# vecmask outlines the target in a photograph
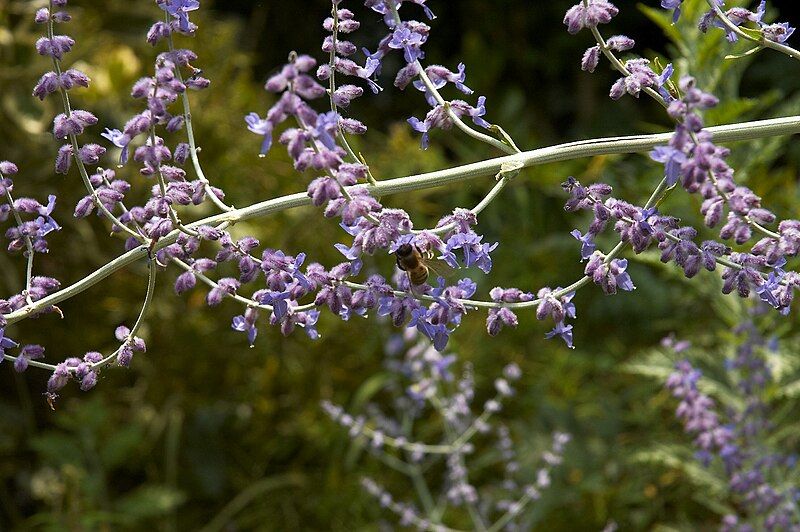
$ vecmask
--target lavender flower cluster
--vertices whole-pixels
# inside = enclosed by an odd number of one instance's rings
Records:
[[[444,525],[443,516],[450,507],[467,510],[474,528],[519,530],[527,507],[540,498],[541,492],[551,485],[551,471],[562,462],[564,450],[571,437],[564,433],[554,433],[551,448],[542,455],[542,465],[534,469],[527,458],[516,455],[509,428],[498,419],[504,401],[515,394],[514,384],[522,375],[516,363],[503,368],[503,376],[494,381],[495,395],[483,403],[480,413],[475,413],[476,391],[473,373],[467,364],[458,380],[451,369],[457,362],[456,355],[439,353],[426,338],[411,328],[405,334],[396,336],[388,343],[386,365],[392,376],[393,413],[386,413],[376,404],[366,405],[366,415],[352,415],[339,406],[326,401],[322,405],[324,411],[337,423],[347,430],[354,443],[367,449],[384,463],[413,481],[415,500],[399,499],[373,478],[362,478],[363,488],[397,517],[401,526],[412,526],[422,530],[451,530]],[[470,479],[470,463],[485,460],[498,464],[502,470],[499,483],[480,489]],[[441,425],[442,442],[424,443],[414,440],[415,422],[424,422],[434,416]],[[421,473],[436,470],[435,465],[443,461],[444,469],[441,475]],[[478,440],[495,441],[486,447]]]
[[[611,193],[610,187],[599,183],[583,188],[573,178],[563,185],[573,195],[566,210],[584,209],[593,211],[594,218],[586,234],[576,231],[572,234],[580,241],[582,258],[592,257],[585,272],[608,293],[615,293],[617,286],[630,291],[633,287],[619,260],[607,261],[595,248],[594,239],[612,219],[622,242],[630,243],[634,253],[640,253],[656,242],[663,262],[675,262],[689,279],[703,268],[713,272],[719,263],[723,268],[723,293],[737,292],[742,298],[754,291],[763,300],[784,314],[789,312],[795,290],[800,288],[799,273],[784,270],[787,257],[795,257],[800,251],[800,220],[782,220],[775,231],[765,227],[776,222],[776,215],[761,205],[761,198],[750,189],[733,181],[734,170],[725,161],[731,151],[714,144],[712,134],[706,130],[700,113],[717,105],[717,98],[699,89],[694,78],[684,75],[676,85],[670,78],[674,72],[672,65],[667,65],[659,75],[651,68],[648,60],[639,58],[621,62],[613,53],[632,49],[636,45],[632,38],[620,35],[604,39],[599,32],[598,25],[610,22],[619,10],[611,3],[599,0],[577,4],[567,12],[564,21],[570,34],[586,28],[591,30],[598,44],[585,51],[581,67],[590,73],[596,68],[602,50],[623,76],[611,88],[610,95],[614,100],[627,93],[637,97],[643,91],[661,103],[675,124],[675,132],[667,146],[656,146],[650,155],[653,160],[665,164],[664,181],[657,191],[669,193],[679,181],[687,192],[700,194],[703,199],[701,210],[706,225],[711,228],[718,226],[725,215],[727,220],[718,233],[722,240],[732,240],[738,245],[747,244],[757,232],[762,238],[753,244],[749,252],[736,252],[719,241],[707,240],[698,245],[694,241],[699,232],[691,226],[680,226],[679,219],[659,214],[652,197],[646,206],[638,207],[613,198],[603,199]],[[749,20],[760,24],[766,7],[762,1],[756,14],[736,7],[723,15],[713,8],[702,18],[701,28],[713,19],[723,28],[722,20],[735,19],[740,25]],[[680,13],[680,3],[665,0],[661,6],[674,10],[676,21]],[[773,34],[762,28],[765,39]]]
[[[354,118],[340,116],[340,110],[365,93],[356,85],[335,86],[335,74],[361,78],[374,93],[382,89],[374,79],[387,53],[402,50],[406,65],[396,74],[394,85],[402,90],[416,77],[426,76],[412,85],[422,91],[432,108],[424,121],[408,119],[413,128],[423,133],[422,144],[427,147],[431,128],[450,129],[461,116],[469,115],[479,126],[490,126],[481,117],[485,112],[483,97],[474,108],[462,100],[442,102],[438,92],[449,83],[465,94],[473,93],[465,84],[465,67],[461,63],[456,74],[440,64],[422,68],[419,62],[425,55],[421,48],[428,37],[430,28],[422,22],[401,20],[396,10],[401,6],[380,2],[366,2],[366,6],[383,15],[388,31],[373,54],[364,48],[364,66],[351,59],[357,48],[349,41],[341,40],[339,35],[353,33],[360,25],[352,11],[338,8],[339,2],[334,2],[335,11],[322,25],[329,33],[321,48],[330,53],[330,61],[316,69],[317,79],[330,82],[327,90],[309,74],[316,67],[316,61],[308,55],[293,55],[290,62],[266,82],[265,89],[282,94],[263,118],[253,112],[245,118],[250,130],[263,136],[262,154],[271,148],[274,129],[279,124],[294,117],[295,127],[289,127],[280,135],[279,142],[285,145],[297,171],[311,170],[322,175],[309,182],[308,193],[314,205],[325,205],[324,216],[341,218],[341,227],[353,237],[351,245],[337,244],[337,248],[351,264],[336,266],[347,273],[320,274],[315,289],[322,286],[315,299],[317,305],[324,304],[344,319],[376,308],[379,315],[389,315],[397,326],[415,327],[432,341],[436,349],[444,349],[451,334],[470,306],[465,301],[475,293],[476,283],[467,277],[448,287],[440,277],[436,288],[429,285],[411,286],[406,276],[396,276],[395,289],[381,276],[374,275],[354,292],[342,281],[360,271],[362,255],[382,250],[393,252],[406,243],[414,246],[420,253],[438,257],[453,268],[475,266],[487,274],[492,268],[491,253],[498,244],[488,244],[471,228],[478,222],[475,212],[460,208],[444,218],[431,230],[414,230],[410,217],[404,210],[384,208],[370,193],[368,187],[354,185],[373,181],[368,166],[352,157],[353,162],[347,162],[348,155],[353,155],[344,134],[364,134],[366,126]],[[497,334],[502,326],[517,326],[517,318],[510,309],[498,307],[490,310],[487,326],[490,334]],[[519,290],[494,289],[491,297],[497,302],[531,301],[534,297]],[[320,114],[309,107],[309,102],[328,94],[332,110]],[[288,307],[298,307],[297,296],[290,291]],[[432,304],[425,306],[417,295],[425,295]],[[240,330],[246,316],[237,319],[234,327]],[[433,18],[432,12],[421,2],[428,17]],[[253,317],[247,328],[252,339]]]
[[[735,182],[726,147],[717,146],[701,115],[719,102],[686,73],[674,81],[675,70],[636,56],[622,61],[616,54],[634,50],[635,40],[621,34],[605,39],[598,29],[619,14],[619,8],[605,0],[583,0],[568,10],[563,21],[571,35],[587,28],[595,40],[580,60],[583,71],[594,72],[604,56],[620,75],[608,92],[612,99],[645,94],[662,104],[676,127],[668,143],[651,150],[651,159],[664,165],[664,178],[641,206],[615,197],[606,183],[582,184],[572,176],[563,182],[567,211],[591,211],[587,232],[572,231],[586,265],[583,278],[569,285],[528,291],[513,287],[493,287],[485,300],[475,300],[479,279],[466,276],[451,280],[436,274],[414,283],[410,272],[398,268],[391,277],[373,273],[357,283],[368,257],[410,249],[427,273],[434,262],[459,270],[490,272],[497,243],[477,232],[479,214],[524,166],[522,152],[506,132],[487,121],[486,97],[447,100],[442,93],[453,89],[465,98],[475,93],[466,83],[466,66],[422,65],[432,26],[399,13],[406,6],[419,11],[428,22],[436,18],[425,0],[365,0],[362,5],[377,17],[382,36],[373,52],[347,39],[361,26],[354,11],[333,0],[321,47],[327,62],[296,52],[264,86],[275,98],[264,117],[254,111],[245,117],[246,128],[261,137],[260,155],[269,153],[275,137],[286,149],[297,171],[307,175],[306,196],[328,218],[335,218],[347,236],[335,246],[344,259],[330,268],[308,259],[307,254],[263,247],[257,238],[229,231],[245,210],[234,208],[204,174],[193,129],[188,91],[209,88],[194,51],[175,47],[176,37],[193,37],[199,29],[189,16],[201,6],[199,0],[155,0],[164,17],[148,29],[146,42],[161,47],[149,75],[134,83],[130,96],[142,104],[120,129],[109,123],[101,135],[115,151],[116,171],[99,166],[108,149],[79,138],[100,120],[91,112],[72,107],[73,90],[90,86],[88,75],[63,63],[76,42],[55,30],[71,20],[65,0],[51,0],[33,16],[46,30],[34,46],[52,65],[32,90],[39,100],[55,95],[64,109],[53,120],[56,174],[77,173],[86,192],[73,209],[77,219],[96,214],[123,240],[125,252],[147,260],[148,282],[139,316],[131,327],[119,325],[114,334],[118,347],[106,355],[96,350],[52,364],[44,362],[44,346],[17,343],[6,335],[6,329],[24,318],[60,311],[55,304],[81,291],[34,273],[34,257],[49,250],[47,237],[60,230],[54,195],[45,202],[13,195],[16,164],[0,161],[0,221],[12,223],[5,233],[9,252],[20,252],[26,261],[25,289],[0,301],[0,360],[11,359],[17,372],[33,366],[51,371],[46,397],[50,404],[71,380],[87,391],[97,383],[101,370],[112,364],[127,366],[147,345],[137,334],[151,304],[157,275],[171,265],[182,270],[173,284],[178,295],[206,284],[209,307],[231,298],[244,308],[230,323],[253,346],[262,321],[278,327],[285,336],[300,328],[313,340],[320,337],[317,327],[322,307],[344,320],[374,312],[402,328],[413,345],[388,363],[400,383],[396,411],[417,421],[428,411],[438,414],[444,427],[442,443],[420,443],[396,419],[372,406],[368,416],[352,416],[336,405],[324,402],[323,409],[356,439],[412,477],[422,510],[414,503],[398,500],[375,481],[366,478],[363,486],[406,525],[442,531],[443,504],[466,508],[475,528],[513,528],[525,509],[550,483],[550,469],[559,464],[569,436],[559,433],[532,481],[520,482],[522,468],[505,426],[491,423],[521,372],[511,364],[495,382],[496,395],[474,413],[476,391],[469,366],[457,380],[452,369],[458,358],[448,351],[450,337],[470,310],[485,309],[488,335],[519,325],[518,310],[533,309],[538,320],[553,320],[546,338],[559,338],[573,348],[574,293],[591,282],[608,295],[636,289],[621,251],[630,246],[635,255],[657,246],[663,262],[674,262],[688,278],[722,267],[723,293],[753,294],[783,314],[788,314],[800,276],[784,267],[800,250],[800,220],[779,220],[752,190]],[[380,185],[365,159],[351,148],[348,135],[365,135],[368,126],[348,114],[359,97],[384,90],[381,80],[390,53],[403,60],[391,83],[397,89],[416,88],[430,108],[423,119],[409,117],[407,122],[428,149],[434,130],[458,130],[511,156],[498,165],[497,184],[474,209],[456,208],[431,228],[417,229],[405,209],[384,207],[374,190]],[[729,415],[732,425],[723,424],[712,399],[698,391],[699,372],[683,362],[667,384],[681,403],[678,414],[695,438],[705,464],[719,457],[742,504],[770,530],[797,525],[791,506],[798,495],[770,485],[769,470],[790,463],[786,456],[762,454],[754,436],[769,428],[758,395],[770,377],[752,335],[730,367],[740,371],[747,409]],[[794,30],[788,23],[766,24],[764,1],[753,11],[742,8],[723,9],[723,0],[708,0],[710,10],[700,19],[699,29],[722,28],[731,42],[741,39],[754,43],[752,53],[768,48],[799,57],[786,43]],[[465,464],[476,452],[475,436],[494,433],[503,470],[502,497],[484,505]],[[701,196],[704,222],[741,251],[715,240],[696,241],[700,232],[657,208],[678,187]],[[444,460],[441,504],[434,501],[419,472],[440,458]],[[620,243],[607,253],[599,250],[596,240],[611,225]],[[215,208],[220,214],[183,223],[202,206]],[[678,21],[683,0],[662,0]],[[730,530],[748,530],[732,516],[724,522]],[[142,194],[131,194],[138,183],[147,183]]]
[[[715,145],[699,113],[715,105],[717,99],[701,91],[690,76],[673,83],[671,65],[657,73],[644,58],[619,61],[614,53],[632,50],[636,43],[624,35],[604,40],[598,29],[619,13],[614,4],[601,0],[584,1],[569,9],[564,20],[570,34],[588,28],[597,42],[585,52],[581,67],[593,72],[603,54],[622,74],[609,91],[612,98],[645,93],[661,102],[677,126],[669,145],[655,148],[650,157],[665,165],[665,178],[642,207],[611,196],[612,188],[600,182],[585,186],[571,177],[564,184],[567,211],[590,210],[594,217],[585,234],[575,230],[586,277],[564,287],[543,287],[533,291],[495,286],[485,301],[471,299],[478,291],[478,280],[466,276],[452,281],[431,274],[429,283],[412,284],[410,276],[398,269],[390,279],[374,273],[358,283],[365,256],[392,253],[407,245],[424,257],[457,269],[492,270],[492,253],[498,245],[476,231],[478,216],[522,166],[501,167],[497,184],[475,209],[457,208],[431,228],[416,229],[407,211],[385,207],[370,190],[378,183],[367,162],[352,151],[347,136],[365,134],[367,126],[344,112],[366,91],[381,92],[380,77],[388,54],[403,55],[404,66],[394,74],[393,86],[402,90],[410,85],[422,93],[430,109],[424,120],[409,118],[410,127],[422,134],[422,147],[429,145],[432,129],[456,129],[509,154],[522,153],[503,129],[486,121],[486,98],[446,100],[441,93],[451,87],[469,97],[465,66],[422,65],[431,27],[423,21],[400,17],[400,9],[411,3],[430,21],[435,18],[425,1],[365,0],[364,6],[379,16],[386,30],[373,52],[343,38],[361,27],[354,12],[337,0],[322,25],[326,34],[321,46],[329,61],[319,64],[312,56],[292,53],[287,63],[264,86],[277,97],[264,118],[253,112],[244,119],[248,129],[262,136],[261,155],[269,152],[275,134],[300,172],[311,174],[306,193],[328,218],[337,218],[349,241],[335,245],[345,260],[331,267],[307,260],[306,254],[265,248],[252,236],[232,234],[228,229],[240,211],[226,204],[224,192],[211,184],[202,169],[192,128],[188,91],[209,88],[194,51],[175,47],[175,36],[192,37],[199,28],[188,17],[200,7],[197,0],[156,0],[165,17],[147,31],[147,43],[167,48],[156,56],[152,74],[134,83],[130,95],[143,106],[121,129],[106,127],[102,136],[120,152],[116,171],[98,166],[107,148],[78,140],[82,133],[99,121],[91,112],[72,108],[70,93],[91,83],[87,75],[62,63],[76,42],[54,30],[70,19],[65,0],[54,0],[34,16],[47,29],[35,48],[53,63],[32,91],[39,100],[57,94],[65,108],[54,120],[53,135],[64,142],[56,155],[55,172],[68,173],[75,167],[87,192],[74,208],[76,218],[96,213],[124,238],[127,252],[146,252],[149,275],[143,307],[134,326],[117,335],[120,347],[99,359],[90,351],[79,364],[73,356],[58,366],[39,361],[43,348],[2,355],[24,370],[27,359],[52,372],[50,399],[72,377],[85,388],[96,380],[93,375],[112,362],[128,366],[134,351],[145,350],[137,332],[151,302],[156,275],[171,264],[183,270],[175,282],[175,292],[183,293],[205,283],[210,307],[232,298],[245,308],[230,324],[253,344],[263,317],[287,336],[300,326],[314,340],[322,306],[344,320],[374,312],[389,317],[395,326],[416,329],[441,353],[468,311],[486,308],[488,334],[519,325],[518,310],[535,309],[537,320],[552,319],[554,327],[545,337],[558,337],[573,347],[574,291],[592,281],[608,294],[635,289],[626,259],[617,257],[627,245],[637,254],[657,244],[664,262],[674,261],[688,277],[723,266],[724,291],[746,296],[752,291],[783,313],[788,312],[800,276],[783,268],[800,248],[800,221],[780,221],[776,232],[765,227],[777,221],[750,189],[735,183],[726,159],[728,151]],[[60,228],[54,219],[55,196],[45,206],[32,199],[12,199],[10,175],[17,171],[12,163],[4,163],[2,181],[6,198],[0,214],[17,222],[7,233],[10,251],[21,250],[29,262],[25,290],[2,301],[3,350],[18,347],[5,336],[5,328],[25,316],[59,309],[49,301],[67,297],[56,280],[33,275],[33,254],[47,251],[46,236]],[[706,224],[712,228],[728,216],[719,236],[745,245],[756,232],[763,236],[748,252],[737,252],[711,239],[696,245],[697,230],[655,208],[680,182],[687,191],[701,193]],[[712,7],[710,18],[757,24],[765,39],[776,32],[762,24],[763,6],[750,16],[740,10],[722,13]],[[151,185],[141,204],[132,203],[133,179],[124,171],[131,162]],[[597,249],[595,241],[612,221],[621,243],[607,254]],[[223,216],[182,222],[192,208],[211,203]],[[324,111],[311,105],[328,96]],[[468,117],[487,134],[463,122]],[[226,273],[224,263],[235,263],[233,273]],[[196,178],[189,178],[185,166],[190,163]],[[337,84],[337,77],[348,77],[351,83]],[[663,6],[680,12],[675,2]]]
[[[800,527],[798,512],[799,489],[785,479],[796,467],[797,455],[771,444],[769,436],[774,427],[769,418],[770,412],[767,387],[774,381],[767,360],[768,353],[777,349],[777,342],[763,337],[752,321],[746,321],[734,330],[743,337],[733,357],[726,361],[726,367],[736,386],[735,394],[741,406],[726,405],[724,412],[714,400],[698,388],[703,374],[686,359],[679,361],[665,384],[674,397],[681,400],[675,414],[682,422],[686,432],[695,437],[696,457],[705,467],[720,464],[738,513],[724,516],[720,529],[731,532],[794,530]],[[671,346],[679,354],[689,348],[688,343],[679,343]]]

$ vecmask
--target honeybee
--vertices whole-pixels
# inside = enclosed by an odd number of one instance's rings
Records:
[[[396,251],[396,262],[399,269],[406,272],[412,288],[418,286],[425,284],[429,276],[429,268],[426,261],[433,257],[431,253],[423,254],[418,247],[406,243],[399,246]]]

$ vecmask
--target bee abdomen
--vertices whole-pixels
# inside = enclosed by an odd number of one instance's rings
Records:
[[[424,266],[421,266],[412,270],[408,270],[408,274],[411,282],[414,285],[421,285],[425,283],[429,277],[429,273],[428,268]]]

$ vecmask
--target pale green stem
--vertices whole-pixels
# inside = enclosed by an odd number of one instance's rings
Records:
[[[33,302],[30,295],[34,256],[34,249],[30,237],[25,234],[24,239],[27,253],[25,291],[26,301],[31,305]],[[18,212],[14,207],[14,201],[10,190],[6,187],[6,199],[18,227],[22,226],[23,222]],[[0,180],[4,177],[0,173]]]
[[[381,181],[377,185],[365,187],[374,195],[384,196],[437,187],[489,175],[495,175],[500,172],[504,164],[520,163],[522,167],[527,167],[599,155],[643,152],[668,141],[672,133],[586,140],[527,151],[517,155],[501,157],[423,174]],[[143,245],[121,255],[75,283],[5,316],[9,325],[24,319],[44,307],[57,304],[86,290],[115,272],[148,256],[148,246]],[[800,115],[781,118],[707,128],[720,143],[796,133],[800,132]],[[186,225],[191,228],[222,223],[232,224],[250,219],[258,218],[298,207],[310,205],[310,198],[302,192],[264,201],[245,207],[211,216]],[[154,244],[154,252],[175,242],[181,232],[174,230]]]
[[[195,237],[199,236],[198,232],[188,228],[183,225],[171,203],[168,203],[168,208],[169,216],[174,228],[187,235]],[[156,172],[159,189],[162,197],[167,202],[167,190],[164,176],[159,161],[156,164]],[[156,146],[155,124],[152,124],[150,132],[150,140],[152,145]]]
[[[219,284],[202,273],[196,270],[190,265],[178,258],[171,258],[172,262],[184,270],[192,273],[205,284],[212,288],[219,289]],[[262,310],[271,312],[274,308],[269,305],[260,303],[252,299],[236,294],[231,294],[223,289],[224,294],[228,297],[248,307],[256,308]],[[308,304],[290,308],[294,312],[309,310],[316,307],[312,302]]]
[[[145,238],[129,228],[119,220],[103,205],[90,181],[85,167],[83,162],[79,156],[79,146],[77,138],[74,134],[69,134],[68,137],[71,143],[73,151],[72,157],[76,164],[85,187],[92,196],[96,207],[111,221],[118,227],[141,243],[145,242]],[[63,87],[59,86],[59,93],[62,99],[65,115],[70,116],[72,112],[71,106],[67,92]],[[52,56],[52,61],[56,74],[60,77],[62,73],[60,61]],[[54,23],[52,17],[48,19],[47,29],[48,37],[52,40],[54,33],[53,27]],[[49,6],[51,14],[53,11],[53,2],[50,0]]]
[[[447,437],[452,445],[456,438],[452,427],[445,412],[445,408],[437,394],[430,397],[431,403],[437,410],[442,420]],[[486,532],[487,528],[479,512],[474,503],[465,500],[464,502],[473,524],[476,530]],[[465,478],[468,470],[464,462],[463,453],[457,453],[458,465],[465,473]],[[467,478],[463,480],[466,482]]]
[[[517,152],[516,147],[508,145],[490,136],[480,132],[472,128],[468,125],[456,114],[449,108],[449,102],[444,99],[429,78],[420,62],[416,61],[415,63],[419,73],[418,75],[439,105],[442,105],[446,110],[448,115],[457,127],[469,136],[493,146],[506,153],[512,154]],[[401,19],[397,10],[397,6],[394,2],[390,2],[389,6],[392,11],[393,18],[397,24],[401,23]]]
[[[480,426],[486,422],[493,414],[485,409],[480,416],[474,420],[466,430],[455,438],[452,443],[444,444],[425,444],[400,440],[384,435],[383,440],[384,444],[390,447],[413,453],[432,454],[430,455],[450,454],[461,449],[477,432]],[[376,433],[372,428],[364,426],[361,431],[367,438],[372,439]],[[495,401],[499,401],[499,395],[494,398]],[[401,295],[405,295],[405,292],[397,292]]]
[[[328,91],[329,95],[331,110],[338,114],[338,108],[334,100],[334,93],[336,89],[335,77],[336,73],[335,67],[336,47],[338,40],[339,24],[337,10],[337,4],[332,1],[332,6],[331,15],[333,23],[332,40],[332,48],[329,55],[329,61],[328,65],[330,70],[329,85]],[[345,149],[354,161],[362,163],[367,169],[367,181],[371,184],[375,184],[376,180],[372,174],[370,168],[363,159],[358,157],[348,142],[346,134],[341,124],[341,121],[337,121],[337,127],[339,136],[343,144]]]
[[[632,75],[608,46],[597,27],[593,25],[590,29],[597,43],[600,47],[603,53],[617,71],[626,76]],[[736,215],[758,232],[773,239],[779,239],[780,235],[764,227],[752,220],[748,216]],[[726,204],[729,204],[729,195],[718,186],[716,177],[710,169],[708,175],[718,193]],[[650,87],[644,87],[642,90],[663,106],[667,107],[667,103],[661,95]],[[715,7],[719,15],[729,24],[738,30],[724,15],[716,4]],[[699,145],[699,140],[695,132],[691,131],[689,133],[692,140],[695,145]],[[584,6],[588,7],[588,0],[583,0]],[[714,0],[708,0],[710,6]],[[748,37],[751,40],[759,40]],[[707,132],[711,128],[706,128]]]
[[[195,172],[199,180],[202,182],[207,195],[218,208],[223,211],[232,211],[234,207],[226,205],[214,192],[210,182],[206,177],[200,164],[199,159],[197,154],[198,150],[194,135],[192,119],[188,95],[188,86],[181,94],[183,108],[184,124],[186,129],[188,142],[190,149],[190,155]],[[180,66],[176,65],[175,71],[177,79],[180,83],[184,83],[180,70]],[[174,44],[171,31],[168,37],[169,51],[174,52]],[[167,25],[170,21],[169,13],[165,13]]]
[[[515,512],[510,509],[503,514],[486,532],[498,532],[515,517],[519,516],[522,511],[532,500],[531,496],[527,493],[526,493],[511,506],[518,510]]]
[[[152,301],[154,290],[157,270],[154,259],[148,262],[148,280],[147,291],[137,319],[129,334],[119,347],[109,355],[103,358],[102,360],[91,365],[91,369],[99,369],[107,365],[115,359],[124,346],[132,341],[143,322],[144,317]],[[56,365],[46,363],[33,360],[29,360],[27,365],[51,371],[56,371]],[[13,361],[19,357],[3,353],[3,359]],[[74,372],[74,367],[69,370]]]
[[[436,505],[425,480],[419,468],[416,464],[409,464],[409,469],[408,474],[412,481],[412,482],[421,502],[426,515],[428,515],[434,523],[438,523],[439,518],[434,516],[436,509]]]

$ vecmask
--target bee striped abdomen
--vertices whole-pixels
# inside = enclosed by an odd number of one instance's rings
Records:
[[[429,271],[427,267],[421,264],[420,264],[418,268],[411,270],[409,268],[408,272],[410,280],[413,285],[421,285],[425,283],[429,275]]]
[[[429,274],[428,268],[425,264],[421,253],[413,246],[409,244],[403,244],[396,250],[396,257],[398,268],[407,272],[409,280],[412,285],[422,285],[427,281]]]

